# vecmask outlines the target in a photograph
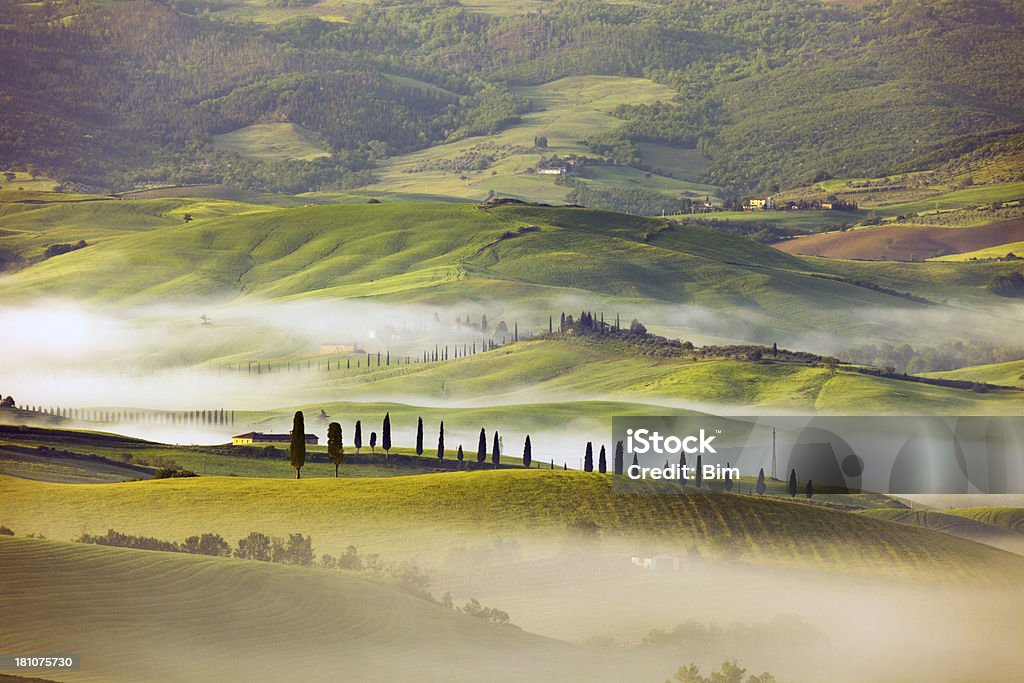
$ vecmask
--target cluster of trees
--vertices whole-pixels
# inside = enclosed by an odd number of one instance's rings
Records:
[[[1024,272],[1016,271],[1008,275],[998,275],[992,278],[988,285],[988,290],[994,294],[1004,297],[1015,298],[1020,298],[1024,297]]]
[[[926,347],[887,343],[857,347],[842,354],[849,362],[869,365],[885,369],[889,373],[908,373],[913,374],[953,370],[963,367],[1024,360],[1024,346],[997,345],[986,342],[956,340]]]
[[[693,199],[685,196],[674,196],[666,193],[640,188],[624,188],[606,187],[596,188],[584,180],[567,179],[574,189],[568,194],[567,199],[570,203],[587,207],[637,215],[649,216],[686,213],[691,210]]]
[[[717,672],[712,671],[708,677],[702,676],[700,667],[694,663],[679,668],[671,679],[665,683],[775,683],[776,679],[770,674],[766,672],[756,675],[747,675],[745,668],[739,666],[736,661],[725,661]]]

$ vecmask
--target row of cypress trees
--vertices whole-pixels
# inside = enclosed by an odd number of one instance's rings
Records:
[[[291,464],[296,471],[296,479],[300,478],[300,472],[305,463],[306,449],[304,418],[302,411],[295,411],[289,449]],[[339,469],[344,457],[343,436],[341,425],[337,422],[332,422],[328,425],[327,446],[329,459],[335,467],[335,475],[339,477]],[[389,459],[392,446],[390,413],[386,413],[382,425],[380,444],[385,453],[385,457]],[[501,453],[501,442],[499,432],[495,430],[490,451],[491,464],[496,468],[500,465]],[[488,455],[487,438],[485,429],[481,427],[476,460],[480,464],[486,463]],[[524,467],[530,468],[532,463],[532,445],[531,438],[528,434],[525,439],[522,459]],[[424,451],[423,419],[418,417],[416,440],[416,454],[422,456]],[[445,433],[444,422],[440,421],[436,454],[438,459],[443,459],[445,451]],[[357,419],[354,429],[354,444],[357,454],[363,445],[362,424]],[[369,444],[374,451],[377,445],[377,432],[370,432]],[[457,450],[457,458],[461,463],[464,459],[464,451],[461,443]]]

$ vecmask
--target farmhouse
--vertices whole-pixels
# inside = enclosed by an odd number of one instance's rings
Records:
[[[320,353],[324,355],[333,354],[343,354],[356,352],[357,348],[355,344],[326,343],[321,345],[320,349]]]
[[[750,199],[745,206],[746,210],[757,211],[762,211],[774,209],[776,206],[772,197],[756,197]]]
[[[567,170],[566,166],[555,166],[557,167],[541,168],[536,169],[536,174],[551,175],[562,175],[566,174]]]
[[[291,434],[274,434],[255,432],[232,436],[232,444],[237,446],[240,445],[251,445],[259,443],[269,443],[290,442],[291,438]],[[314,434],[305,434],[305,443],[312,445],[318,445],[318,437]]]

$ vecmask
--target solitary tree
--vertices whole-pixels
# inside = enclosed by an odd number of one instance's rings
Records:
[[[377,443],[377,432],[371,432],[370,438],[370,442],[372,454],[375,454],[375,447]]]
[[[727,462],[724,483],[724,487],[726,491],[731,491],[733,488],[733,482],[731,477],[730,468],[730,464],[731,463]]]
[[[593,449],[592,442],[588,441],[586,447],[584,462],[584,468],[583,468],[585,472],[593,472]]]
[[[499,435],[496,430],[493,437],[492,455],[491,456],[493,465],[496,469],[499,465],[500,461],[500,450]]]
[[[599,457],[599,463],[598,467],[599,473],[603,474],[607,472],[606,454],[606,450],[604,445],[602,445],[600,450]]]
[[[613,462],[613,472],[617,475],[622,475],[624,471],[624,462],[623,443],[621,440],[616,443]]]
[[[423,455],[423,422],[421,417],[418,418],[416,439],[416,455]]]
[[[442,420],[440,423],[438,441],[437,455],[438,459],[443,459],[444,455],[444,423]]]
[[[525,439],[524,447],[523,452],[523,466],[526,468],[530,468],[532,461],[532,449],[531,440],[528,434]]]
[[[789,482],[789,492],[791,497],[795,497],[797,493],[797,477],[795,471],[795,469],[791,469],[791,472]]]
[[[460,466],[464,459],[464,454],[462,445],[460,444],[458,447],[457,454],[457,458],[460,464]]]
[[[478,446],[477,461],[481,464],[486,461],[487,447],[486,437],[484,428],[481,428],[479,437]]]
[[[305,462],[306,451],[306,447],[304,425],[304,417],[302,411],[296,411],[293,420],[293,426],[291,435],[290,450],[291,466],[296,469],[296,478],[300,479],[300,471]]]
[[[685,487],[688,481],[685,472],[686,465],[687,465],[685,452],[681,452],[680,463],[680,484]]]
[[[391,426],[389,413],[386,413],[382,427],[382,447],[386,454],[386,458],[389,458],[389,452],[392,445],[391,440]]]
[[[702,456],[698,454],[696,466],[695,477],[695,484],[697,488],[701,488],[703,480],[702,463]]]
[[[355,424],[354,433],[354,445],[358,455],[362,445],[362,438],[361,421],[357,420]]]
[[[806,486],[805,494],[807,499],[811,500],[813,496],[813,487],[812,480],[808,479]]]
[[[331,422],[328,427],[328,453],[330,460],[335,467],[336,475],[336,479],[339,475],[339,468],[343,461],[344,452],[343,447],[343,437],[341,425],[336,422]]]
[[[636,453],[634,453],[634,456],[632,461],[632,465],[635,466],[639,466],[638,459],[638,457]]]
[[[764,470],[762,467],[759,471],[758,477],[755,489],[758,495],[762,495],[763,496],[766,491],[765,474]]]

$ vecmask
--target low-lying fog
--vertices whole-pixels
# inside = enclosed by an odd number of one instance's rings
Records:
[[[3,352],[0,356],[0,394],[13,396],[18,405],[77,409],[80,416],[91,417],[99,408],[104,428],[146,438],[177,443],[221,442],[247,429],[287,430],[287,410],[275,417],[250,413],[344,401],[404,403],[416,406],[453,409],[492,408],[503,404],[606,400],[606,396],[572,394],[546,395],[527,390],[527,377],[504,377],[493,395],[482,395],[480,388],[462,389],[460,383],[474,378],[452,378],[442,397],[397,389],[379,393],[335,389],[331,375],[320,372],[329,361],[336,372],[352,372],[341,363],[365,367],[367,353],[376,365],[378,352],[396,367],[447,347],[450,359],[463,349],[482,348],[486,339],[511,341],[547,331],[549,314],[556,329],[560,311],[575,314],[589,305],[584,301],[564,299],[551,302],[550,310],[505,308],[473,302],[451,306],[405,305],[363,301],[308,300],[275,302],[240,300],[227,304],[167,303],[143,307],[100,308],[63,300],[41,300],[29,304],[0,306]],[[778,324],[764,311],[735,311],[725,314],[696,306],[643,306],[636,310],[620,307],[623,326],[635,317],[659,333],[703,343],[755,341],[822,353],[835,353],[852,343],[821,329],[788,335],[772,329]],[[924,312],[842,311],[843,316],[870,331],[884,328],[889,338],[920,338],[931,333],[936,341],[965,335],[1003,345],[1024,337],[1024,308],[1006,306],[996,315],[938,307]],[[594,421],[568,425],[562,418],[547,426],[542,419],[514,425],[537,433],[557,457],[577,459]],[[235,424],[166,423],[158,418],[123,418],[125,411],[188,411],[205,409],[251,412]],[[661,406],[720,413],[751,411],[747,407],[659,401]],[[474,445],[477,425],[450,423],[448,444]],[[340,354],[325,345],[352,346],[361,353]],[[605,320],[612,322],[617,312],[607,309]],[[363,419],[379,420],[375,410]]]

